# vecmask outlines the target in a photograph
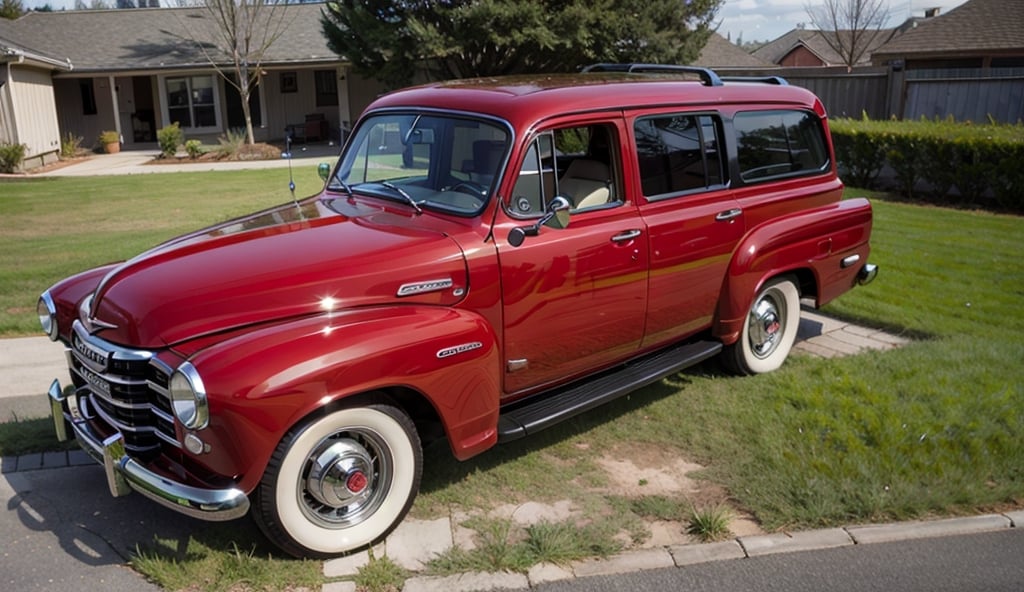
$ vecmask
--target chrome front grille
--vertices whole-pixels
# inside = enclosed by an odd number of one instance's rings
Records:
[[[148,351],[123,348],[89,334],[80,322],[75,321],[68,357],[72,378],[77,391],[79,411],[89,420],[100,420],[124,436],[126,448],[132,453],[140,456],[158,452],[162,442],[178,447],[168,385],[172,370]]]

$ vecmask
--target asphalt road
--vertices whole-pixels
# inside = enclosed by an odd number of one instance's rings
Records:
[[[649,591],[730,592],[752,591],[765,592],[1024,592],[1024,527],[981,534],[852,546],[826,550],[775,555],[640,572],[617,576],[602,576],[542,585],[533,589],[537,592],[632,592]]]

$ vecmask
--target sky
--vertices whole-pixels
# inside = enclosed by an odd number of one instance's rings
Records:
[[[735,43],[742,35],[742,41],[771,41],[804,23],[810,28],[810,19],[806,9],[806,5],[819,5],[820,3],[807,0],[725,0],[717,15],[718,31],[721,35],[730,37]],[[941,7],[941,15],[958,6],[966,0],[889,0],[890,19],[887,26],[896,26],[913,16],[922,17],[926,8]]]
[[[802,23],[809,24],[810,20],[806,10],[807,4],[818,4],[810,0],[725,0],[717,15],[718,32],[734,41],[769,41],[778,38]],[[925,8],[939,7],[944,14],[966,0],[889,0],[890,26],[896,26],[912,16],[923,16]],[[48,3],[55,9],[74,7],[75,0],[23,0],[23,5],[29,8],[40,6]]]

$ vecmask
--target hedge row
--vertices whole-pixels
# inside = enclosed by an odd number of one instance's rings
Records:
[[[883,169],[905,196],[945,205],[954,204],[989,207],[994,203],[997,208],[1024,213],[1024,125],[978,125],[948,121],[879,121],[847,119],[835,119],[830,122],[840,172],[848,185],[872,189],[876,184]]]

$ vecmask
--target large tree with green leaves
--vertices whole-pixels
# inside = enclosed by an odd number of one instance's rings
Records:
[[[332,0],[325,5],[321,24],[330,48],[352,63],[356,72],[395,87],[409,82],[417,72],[426,71],[430,76],[443,79],[525,73],[573,71],[586,64],[600,62],[690,63],[697,56],[713,30],[712,21],[723,0],[363,0]]]

